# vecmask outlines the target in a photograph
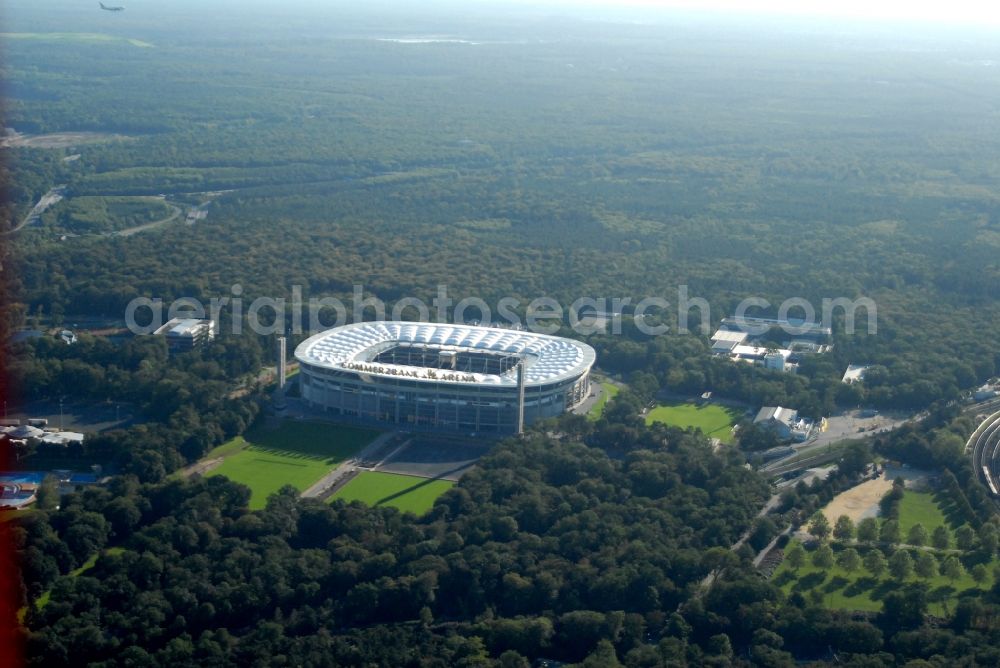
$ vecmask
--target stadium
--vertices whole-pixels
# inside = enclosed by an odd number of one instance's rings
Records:
[[[397,322],[363,322],[327,330],[302,342],[294,352],[300,366],[300,395],[309,406],[363,422],[373,422],[451,431],[506,434],[519,433],[523,426],[543,418],[560,415],[583,401],[590,392],[589,375],[596,356],[592,347],[570,339],[524,331],[468,325]]]

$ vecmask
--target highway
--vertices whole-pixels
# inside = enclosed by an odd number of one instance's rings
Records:
[[[996,503],[1000,506],[1000,495],[998,491],[1000,487],[1000,410],[986,417],[967,442],[966,451],[971,455],[974,468]]]

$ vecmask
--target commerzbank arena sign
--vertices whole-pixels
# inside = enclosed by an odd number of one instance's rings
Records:
[[[432,369],[403,369],[396,367],[387,367],[378,365],[352,362],[342,364],[345,369],[371,374],[409,378],[455,382],[478,382],[479,380],[475,375],[449,372],[442,372]]]

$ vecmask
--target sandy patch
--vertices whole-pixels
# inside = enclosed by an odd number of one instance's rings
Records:
[[[897,477],[903,477],[906,481],[907,489],[920,488],[926,480],[927,472],[908,468],[887,468],[879,478],[866,481],[838,495],[822,510],[832,525],[842,515],[846,515],[856,523],[862,519],[879,516],[879,502],[886,493],[891,490],[893,480]]]
[[[38,135],[29,135],[13,132],[0,139],[0,147],[10,148],[23,147],[45,149],[58,149],[67,148],[79,145],[126,139],[129,137],[115,134],[83,131],[79,132],[63,132]]]
[[[220,457],[204,461],[200,461],[182,469],[181,474],[182,477],[189,477],[195,475],[204,475],[221,465],[225,458]]]

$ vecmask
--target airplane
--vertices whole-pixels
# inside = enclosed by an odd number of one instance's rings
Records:
[[[106,6],[101,2],[99,2],[100,8],[107,11],[117,12],[124,11],[125,8],[122,6]]]

